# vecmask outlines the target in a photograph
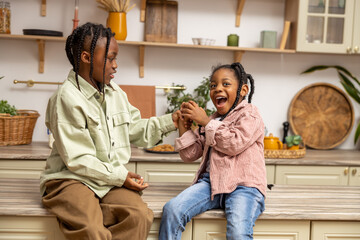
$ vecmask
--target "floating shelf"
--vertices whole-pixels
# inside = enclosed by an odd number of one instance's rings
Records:
[[[234,62],[241,62],[242,57],[245,52],[274,53],[295,53],[296,51],[292,49],[283,49],[285,50],[266,48],[259,48],[237,47],[220,46],[198,45],[187,44],[165,43],[154,42],[134,41],[117,41],[119,45],[139,47],[139,74],[140,78],[144,78],[144,69],[145,47],[157,47],[180,48],[184,48],[204,50],[231,51],[234,53]],[[27,40],[36,40],[38,44],[39,52],[39,72],[42,73],[44,72],[45,47],[45,41],[61,41],[65,42],[67,38],[63,37],[37,36],[31,35],[16,35],[0,34],[0,38],[6,39]]]

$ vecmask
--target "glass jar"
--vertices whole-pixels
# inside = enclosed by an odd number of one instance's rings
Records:
[[[0,2],[0,33],[10,34],[11,33],[10,26],[10,19],[11,15],[10,4],[9,2],[1,1]]]
[[[227,42],[227,46],[238,46],[239,42],[239,36],[236,34],[230,34],[229,36],[228,34]]]

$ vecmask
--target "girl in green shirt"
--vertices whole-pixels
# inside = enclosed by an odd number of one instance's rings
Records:
[[[151,147],[161,142],[162,138],[172,131],[176,130],[180,112],[142,120],[139,110],[130,104],[124,92],[112,80],[116,72],[117,64],[118,45],[110,28],[106,28],[101,25],[87,23],[75,29],[66,42],[66,54],[73,68],[63,84],[50,99],[48,105],[46,113],[46,125],[51,131],[55,139],[51,154],[47,160],[46,168],[41,175],[40,185],[43,196],[43,205],[51,212],[56,215],[66,239],[92,239],[96,240],[119,239],[146,239],[148,233],[153,220],[153,213],[142,200],[139,193],[149,186],[140,175],[127,170],[125,166],[129,161],[131,154],[130,144],[145,147]]]

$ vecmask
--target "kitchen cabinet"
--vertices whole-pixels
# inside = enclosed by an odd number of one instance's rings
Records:
[[[63,233],[59,230],[59,225],[55,217],[51,216],[43,217],[45,216],[40,217],[12,216],[0,216],[0,239],[24,240],[40,240],[38,239],[47,240],[65,240]]]
[[[360,238],[360,222],[348,222],[344,221],[342,222],[320,221],[313,221],[312,224],[311,239],[315,240],[320,239],[326,239],[339,240],[343,239],[350,240],[359,240]]]
[[[283,166],[276,166],[276,175],[275,184],[305,185],[341,185],[345,186],[349,185],[354,186],[360,186],[360,176],[358,167],[338,166]]]
[[[349,186],[360,186],[360,167],[350,167],[349,170]]]
[[[151,163],[137,162],[137,173],[144,177],[146,182],[164,182],[191,183],[194,179],[197,171],[199,167],[199,163]],[[267,180],[268,184],[273,184],[275,176],[275,166],[273,165],[266,166],[267,176]]]
[[[299,52],[341,53],[344,54],[360,54],[360,1],[356,0],[286,0],[285,20],[291,21],[292,27],[291,33],[290,48],[294,48]]]
[[[199,164],[174,163],[151,163],[137,162],[137,173],[143,177],[146,182],[171,182],[186,183],[190,183],[194,180]]]
[[[254,239],[268,240],[272,239],[291,240],[309,240],[310,226],[310,221],[301,221],[267,220],[262,220],[257,220],[253,229],[253,233]],[[226,220],[195,219],[193,229],[193,239],[222,240],[226,240]]]

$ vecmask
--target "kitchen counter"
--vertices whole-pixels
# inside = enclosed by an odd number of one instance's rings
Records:
[[[266,159],[266,165],[288,165],[335,166],[341,166],[345,165],[352,166],[360,166],[360,151],[356,150],[309,150],[307,149],[305,157],[298,159]],[[0,146],[0,159],[5,159],[9,160],[11,159],[22,160],[46,160],[51,151],[47,142],[34,142],[28,145],[4,146]],[[132,148],[132,154],[130,162],[165,162],[169,163],[174,162],[174,163],[183,162],[180,158],[179,154],[163,154],[149,153],[139,148]]]
[[[259,219],[285,220],[323,220],[360,221],[360,187],[317,186],[298,186],[276,185],[271,190],[267,190],[267,197],[265,201],[267,208]],[[51,216],[53,215],[42,207],[39,189],[39,180],[31,179],[0,179],[0,200],[2,204],[0,207],[0,216],[42,216],[46,215]],[[163,205],[177,195],[190,184],[187,184],[151,183],[149,188],[145,190],[142,197],[149,207],[154,213],[155,218],[161,218]],[[214,209],[201,214],[195,217],[195,219],[224,219],[225,215],[223,210]]]

